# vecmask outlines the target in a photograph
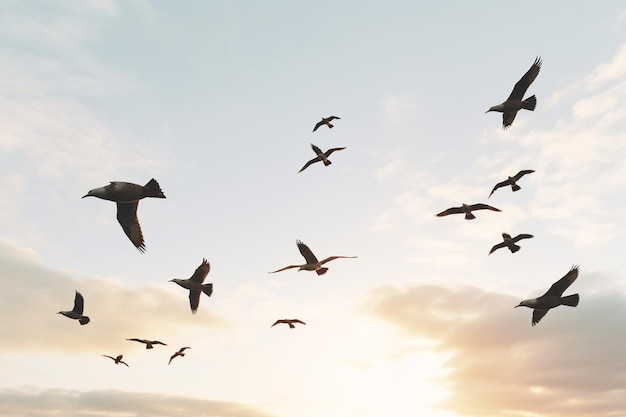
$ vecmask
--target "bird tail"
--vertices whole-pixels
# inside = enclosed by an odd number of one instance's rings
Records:
[[[81,316],[79,319],[79,323],[82,325],[84,325],[90,322],[90,318],[86,316]]]
[[[465,219],[468,220],[475,219],[476,217],[470,212],[471,213],[466,213],[465,215]]]
[[[521,189],[521,187],[516,184],[513,184],[512,187],[512,191],[517,191]]]
[[[508,248],[510,249],[512,253],[514,253],[520,250],[521,247],[519,245],[514,244]]]
[[[330,124],[332,123],[327,123],[328,127],[332,129],[334,126],[335,125]]]
[[[207,284],[202,285],[202,292],[203,292],[208,296],[210,297],[212,295],[213,289],[213,284],[211,283]]]
[[[327,166],[331,164],[331,161],[327,159],[328,160],[324,160],[323,162],[325,166]]]
[[[527,110],[534,111],[537,102],[535,94],[522,102],[522,108]]]
[[[153,178],[144,186],[144,193],[145,197],[164,198],[166,198],[160,187],[160,186],[157,181]]]
[[[325,267],[321,267],[323,268],[320,268],[315,271],[318,275],[322,275],[326,273],[328,270],[329,269]]]
[[[561,298],[562,305],[571,306],[571,307],[575,307],[578,305],[579,301],[579,294],[575,294],[564,297]]]

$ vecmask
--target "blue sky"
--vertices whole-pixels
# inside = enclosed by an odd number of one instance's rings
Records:
[[[625,189],[626,9],[621,2],[582,3],[354,2],[170,2],[94,0],[79,2],[4,2],[0,7],[0,189],[0,311],[5,320],[0,333],[0,407],[11,416],[45,416],[60,408],[66,416],[126,415],[137,416],[211,415],[228,416],[398,416],[469,417],[483,415],[559,417],[604,416],[625,414],[623,349],[624,305],[622,193]],[[81,197],[91,189],[115,180],[144,184],[155,177],[168,198],[142,200],[137,211],[148,251],[136,251],[116,222],[114,203]],[[581,293],[580,306],[553,310],[533,329],[529,309],[512,309],[522,299],[539,296],[576,263],[582,272],[567,293]],[[501,130],[501,115],[484,111],[503,100],[538,55],[544,59],[541,72],[526,94],[538,96],[537,110],[520,112],[510,130]],[[202,298],[198,315],[190,312],[185,291],[168,280],[189,277],[205,257],[210,263],[214,295]],[[359,257],[332,261],[325,276],[291,270],[268,276],[267,272],[301,261],[294,240],[305,241],[320,259],[334,254]],[[433,215],[449,207],[487,201],[503,212],[478,212],[476,221]],[[85,312],[93,321],[85,327],[54,313],[70,308],[75,289],[85,295]],[[504,249],[486,256],[503,232],[534,234],[515,255]],[[313,155],[310,145],[348,148],[331,156],[332,166],[315,165],[296,173]],[[492,186],[524,168],[537,171],[520,180],[520,192],[500,189],[487,199]],[[163,339],[169,346],[148,351],[124,339],[133,337]],[[270,326],[278,318],[299,318],[308,324],[295,330]],[[334,128],[311,131],[316,122],[329,115],[339,116]],[[122,354],[131,367],[121,367],[100,356]],[[167,367],[168,357],[181,346],[193,347]]]

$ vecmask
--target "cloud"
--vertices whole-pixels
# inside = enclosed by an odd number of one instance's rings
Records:
[[[207,400],[180,396],[116,391],[117,390],[88,391],[84,392],[70,390],[21,388],[23,389],[0,389],[0,406],[4,417],[35,417],[58,416],[60,411],[64,417],[87,417],[108,416],[131,417],[177,417],[182,415],[195,416],[228,417],[271,417],[271,415],[248,405],[232,402]]]
[[[619,337],[626,325],[626,295],[618,292],[581,293],[581,304],[576,308],[560,307],[549,312],[535,328],[531,327],[531,309],[513,308],[523,297],[514,297],[469,286],[452,289],[434,285],[415,285],[402,288],[386,286],[372,292],[366,305],[369,312],[403,329],[412,337],[425,338],[437,342],[435,351],[452,354],[446,365],[449,371],[445,381],[452,395],[442,402],[441,407],[465,416],[482,416],[486,415],[564,417],[625,415],[626,407],[623,399],[626,394],[626,362],[622,359],[626,347],[626,339]],[[594,287],[610,280],[597,274],[582,278],[594,281]],[[567,293],[575,293],[581,289],[571,287]],[[543,294],[541,288],[535,296]]]

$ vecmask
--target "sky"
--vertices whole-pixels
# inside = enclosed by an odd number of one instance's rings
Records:
[[[0,415],[10,417],[163,417],[184,416],[255,417],[480,417],[613,417],[626,415],[626,264],[623,254],[626,175],[626,8],[622,1],[574,2],[353,1],[304,3],[295,0],[183,2],[138,0],[8,1],[0,3],[0,335]],[[146,184],[155,177],[167,198],[141,200],[138,211],[147,252],[136,251],[117,222],[114,203],[82,195],[113,180]],[[580,294],[579,306],[554,308],[533,328],[530,308],[514,308],[521,300],[540,296],[575,264],[581,273],[565,294]],[[537,96],[536,111],[520,111],[511,127],[503,131],[501,114],[484,112],[504,100],[538,56],[544,64],[525,96]],[[211,264],[212,297],[203,295],[196,315],[190,312],[187,291],[168,280],[190,277],[205,257]],[[326,275],[293,269],[274,274],[268,272],[303,261],[294,241],[304,241],[320,259],[333,255],[358,257],[331,261]],[[490,203],[502,212],[479,211],[471,222],[458,215],[439,218],[434,214],[463,203]],[[55,313],[71,309],[75,290],[82,293],[90,323],[84,326]],[[503,234],[533,234],[514,255],[505,248],[487,255]],[[316,164],[297,172],[314,155],[310,146],[347,148],[331,156],[332,165]],[[523,169],[536,170],[520,180],[518,193],[503,187],[487,198],[494,185]],[[149,350],[127,338],[156,339],[168,344]],[[340,116],[333,129],[312,127],[329,115]],[[271,324],[285,318],[305,321],[295,329]],[[168,365],[169,357],[183,345],[192,348]],[[123,354],[128,368],[101,356]]]

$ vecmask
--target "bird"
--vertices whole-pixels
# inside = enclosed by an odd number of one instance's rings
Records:
[[[479,210],[486,209],[494,211],[501,212],[501,210],[486,204],[480,203],[469,205],[464,203],[459,207],[453,207],[436,214],[437,217],[441,217],[446,216],[452,214],[456,214],[465,213],[465,219],[469,220],[477,218],[472,214],[472,210]]]
[[[172,363],[171,362],[175,357],[180,356],[184,357],[185,355],[184,351],[187,349],[190,349],[190,347],[182,347],[170,357],[168,364],[168,365]]]
[[[567,274],[553,284],[547,292],[538,298],[525,300],[521,301],[516,307],[525,306],[533,309],[532,322],[532,326],[535,326],[547,313],[549,309],[563,305],[575,307],[579,304],[579,294],[575,294],[562,297],[563,292],[577,279],[579,272],[579,265],[574,265]]]
[[[288,324],[291,329],[295,328],[294,324],[292,323],[299,323],[305,325],[307,324],[298,319],[280,319],[276,321],[271,327],[274,327],[275,325],[283,323]]]
[[[90,318],[83,315],[84,305],[84,299],[81,293],[77,291],[75,293],[74,306],[71,311],[61,311],[56,314],[61,314],[69,318],[78,320],[81,325],[84,325],[90,322]]]
[[[305,259],[307,263],[300,265],[291,265],[268,273],[274,273],[282,271],[293,268],[299,268],[298,271],[304,270],[311,271],[315,271],[318,275],[322,275],[327,272],[328,268],[321,266],[328,262],[338,258],[356,258],[356,256],[331,256],[320,261],[314,255],[307,245],[300,241],[296,240],[297,247],[302,255]]]
[[[323,125],[327,125],[329,128],[333,128],[335,126],[330,123],[330,122],[335,119],[341,119],[340,117],[334,116],[330,116],[326,118],[323,117],[321,121],[316,124],[313,130],[314,133],[319,127]]]
[[[101,355],[103,356],[111,359],[117,364],[121,363],[129,367],[129,366],[126,362],[122,361],[123,355],[121,354],[116,357],[115,358],[111,356],[105,355]]]
[[[524,175],[529,174],[535,172],[534,170],[522,170],[512,177],[508,176],[507,180],[505,180],[496,184],[487,198],[490,198],[493,193],[499,188],[509,185],[511,186],[513,192],[517,191],[521,189],[517,184],[517,183]]]
[[[302,172],[304,170],[312,164],[323,160],[324,165],[327,166],[331,164],[331,161],[327,159],[333,152],[343,150],[347,148],[345,147],[333,148],[329,149],[325,152],[322,152],[320,148],[313,144],[310,146],[317,155],[316,157],[308,161],[298,172]]]
[[[503,114],[503,129],[507,129],[513,122],[519,109],[524,109],[532,111],[535,109],[537,100],[535,94],[523,101],[523,97],[530,85],[536,78],[541,68],[542,62],[541,58],[537,57],[530,68],[515,85],[509,97],[503,103],[490,107],[486,113],[491,111],[502,112]]]
[[[153,349],[153,345],[162,345],[166,346],[168,345],[164,343],[157,340],[150,340],[134,338],[130,338],[132,339],[127,339],[125,340],[131,341],[135,341],[137,342],[146,344],[146,349]]]
[[[197,312],[199,304],[201,292],[204,292],[209,298],[212,294],[213,288],[213,283],[203,284],[203,283],[210,270],[210,264],[204,257],[201,265],[197,268],[192,276],[188,279],[172,279],[168,282],[173,282],[184,288],[189,290],[189,298],[191,310],[194,315]]]
[[[156,180],[153,178],[144,186],[127,182],[111,181],[109,185],[90,190],[83,198],[91,196],[106,200],[117,202],[117,219],[127,236],[136,248],[141,252],[145,252],[145,244],[140,225],[137,216],[137,209],[139,200],[147,197],[160,198],[166,198]]]
[[[517,252],[521,247],[515,244],[515,243],[523,239],[533,238],[534,236],[530,234],[519,234],[513,239],[508,233],[502,233],[503,242],[495,245],[490,249],[489,255],[498,249],[506,247],[513,253]]]

